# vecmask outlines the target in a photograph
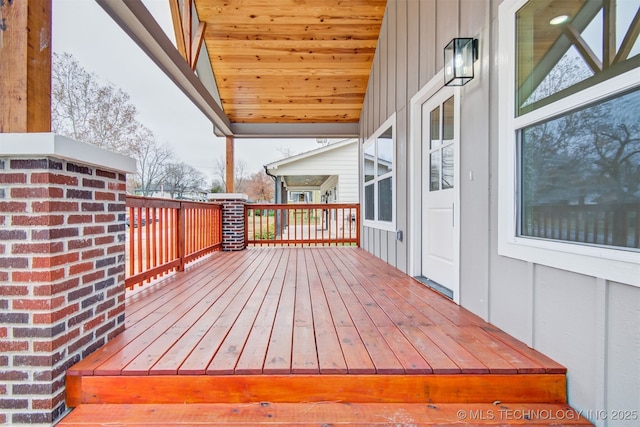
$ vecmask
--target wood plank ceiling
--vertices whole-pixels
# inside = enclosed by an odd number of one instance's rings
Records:
[[[359,119],[380,29],[386,6],[386,0],[193,0],[199,22],[204,22],[204,39],[224,110],[232,123],[357,123]]]

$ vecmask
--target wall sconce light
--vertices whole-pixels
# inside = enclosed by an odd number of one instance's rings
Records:
[[[444,49],[444,74],[446,86],[460,86],[464,85],[474,78],[474,63],[478,58],[478,39],[468,38],[454,38]]]

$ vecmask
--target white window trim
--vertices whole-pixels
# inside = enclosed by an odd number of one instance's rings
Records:
[[[640,80],[640,69],[635,69],[516,118],[514,113],[515,109],[515,35],[516,25],[515,14],[528,0],[505,0],[499,7],[499,44],[497,57],[499,81],[499,123],[498,234],[498,254],[538,264],[640,287],[640,252],[604,247],[522,237],[517,236],[518,212],[518,200],[517,151],[516,130],[533,123],[557,116],[587,102],[592,102],[637,87]]]
[[[393,154],[392,162],[393,166],[392,172],[377,177],[377,163],[374,166],[374,184],[369,184],[374,186],[374,212],[375,220],[370,220],[364,219],[365,215],[364,205],[362,210],[363,226],[389,231],[396,231],[396,220],[397,216],[396,209],[396,198],[397,200],[396,186],[397,182],[396,175],[397,166],[396,161],[396,140],[397,142],[396,114],[394,113],[368,138],[362,146],[362,152],[359,154],[364,166],[364,153],[367,147],[376,142],[377,138],[381,135],[390,127],[392,128]],[[381,221],[377,219],[378,215],[378,188],[377,183],[382,179],[387,179],[390,174],[392,178],[392,221]],[[361,176],[362,182],[362,199],[366,204],[364,193],[365,186],[368,185],[363,180],[364,168]],[[377,148],[375,157],[377,162]]]

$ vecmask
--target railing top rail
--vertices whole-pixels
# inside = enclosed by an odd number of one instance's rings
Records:
[[[222,204],[215,202],[205,202],[189,201],[181,200],[182,206],[188,209],[222,209]]]
[[[155,198],[142,196],[126,195],[126,203],[127,207],[137,207],[173,208],[178,209],[181,205],[190,208],[210,208],[221,207],[220,203],[210,202],[201,202],[175,199]]]
[[[247,209],[294,209],[299,208],[322,209],[330,208],[333,209],[351,208],[355,208],[359,207],[359,203],[317,203],[313,204],[303,203],[282,204],[264,203],[252,203],[245,205]]]

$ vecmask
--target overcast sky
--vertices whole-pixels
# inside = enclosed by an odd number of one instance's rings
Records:
[[[128,93],[139,112],[138,120],[154,132],[159,142],[166,142],[173,147],[179,159],[206,173],[209,179],[213,177],[213,167],[215,160],[224,156],[225,139],[214,136],[212,125],[206,118],[104,11],[94,0],[53,0],[53,51],[57,53],[67,52],[73,55],[86,70],[95,74],[105,83],[110,83]],[[238,139],[235,143],[236,161],[243,160],[246,165],[246,172],[251,173],[262,169],[262,165],[283,157],[278,148],[289,148],[293,155],[320,147],[315,140],[250,140]],[[142,0],[172,40],[174,39],[168,0]]]

